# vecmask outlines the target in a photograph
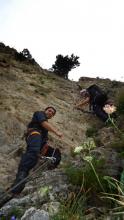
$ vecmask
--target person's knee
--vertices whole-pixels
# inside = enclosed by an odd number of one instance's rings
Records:
[[[37,160],[39,153],[39,151],[27,151],[26,153],[22,155],[22,160],[21,158],[22,163],[24,163],[29,160]]]
[[[29,170],[33,168],[37,163],[39,154],[37,153],[39,152],[35,152],[34,151],[30,152],[27,152],[23,155],[19,165],[18,171],[24,170],[23,171],[29,172]]]

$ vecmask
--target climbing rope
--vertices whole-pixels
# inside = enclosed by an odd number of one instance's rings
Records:
[[[41,164],[30,174],[14,186],[6,190],[0,197],[0,207],[1,207],[8,201],[10,200],[15,196],[11,194],[14,189],[19,186],[23,183],[25,183],[23,182],[27,183],[37,178],[40,178],[39,174],[38,176],[40,170],[42,169],[42,172],[45,171],[46,167],[47,169],[48,164],[54,163],[56,160],[56,158],[54,156],[50,157],[43,156],[39,157],[43,160],[41,160]]]

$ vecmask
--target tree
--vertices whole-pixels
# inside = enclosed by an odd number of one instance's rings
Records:
[[[70,71],[80,65],[79,60],[78,62],[79,57],[78,56],[74,56],[74,54],[73,54],[69,57],[68,55],[64,57],[65,56],[59,55],[57,55],[56,58],[55,64],[52,65],[52,68],[53,72],[57,74],[58,75],[63,77],[63,75],[65,79],[68,79],[68,75],[69,71]]]

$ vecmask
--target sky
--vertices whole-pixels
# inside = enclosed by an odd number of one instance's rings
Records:
[[[64,56],[73,54],[79,57],[80,66],[72,70],[69,74],[69,79],[76,81],[81,77],[108,78],[112,80],[124,81],[124,6],[124,0],[34,0],[0,0],[0,42],[15,48],[20,53],[24,48],[28,48],[33,58],[39,63],[42,68],[47,69],[51,68],[54,63],[58,54],[60,54]]]

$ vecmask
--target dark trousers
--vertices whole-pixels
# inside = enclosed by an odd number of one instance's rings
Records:
[[[103,122],[107,122],[106,121],[108,118],[108,114],[104,111],[102,106],[97,105],[93,105],[93,110],[97,117],[98,116]]]
[[[23,171],[27,173],[28,174],[31,169],[36,165],[38,160],[38,156],[44,144],[42,138],[42,136],[37,134],[33,135],[30,135],[27,140],[27,149],[25,153],[24,153],[22,157],[19,165],[18,172]]]
[[[16,178],[13,185],[12,184],[12,188],[11,192],[15,194],[19,193],[24,189],[26,181],[25,180],[28,175],[29,171],[37,164],[39,156],[39,154],[42,149],[42,148],[46,143],[42,140],[42,136],[37,134],[38,135],[34,134],[36,135],[30,135],[27,140],[27,149],[25,153],[22,157],[19,165],[18,170],[16,177]],[[50,146],[49,145],[46,155],[50,157],[53,156],[56,158],[56,161],[51,165],[48,168],[52,169],[56,167],[57,167],[60,162],[61,158],[61,153],[59,149],[55,149]]]
[[[25,179],[28,175],[29,171],[37,164],[38,160],[38,156],[44,144],[42,138],[43,137],[39,134],[34,134],[36,135],[30,135],[27,139],[27,149],[25,153],[24,153],[22,157],[19,165],[18,170],[16,177],[16,178],[13,185],[12,184],[12,188],[11,192],[15,194],[19,193],[24,189],[26,181],[25,180]],[[21,184],[18,184],[19,183]]]
[[[23,155],[20,162],[18,170],[18,174],[19,173],[23,171],[28,175],[29,171],[36,165],[38,161],[38,157],[42,149],[46,143],[42,141],[42,136],[40,135],[36,135],[34,136],[30,136],[27,141],[27,151]],[[46,153],[45,156],[52,157],[52,156],[56,158],[56,160],[53,165],[54,168],[57,167],[61,160],[61,153],[59,149],[58,148],[54,149],[54,148],[50,146],[49,145]]]

